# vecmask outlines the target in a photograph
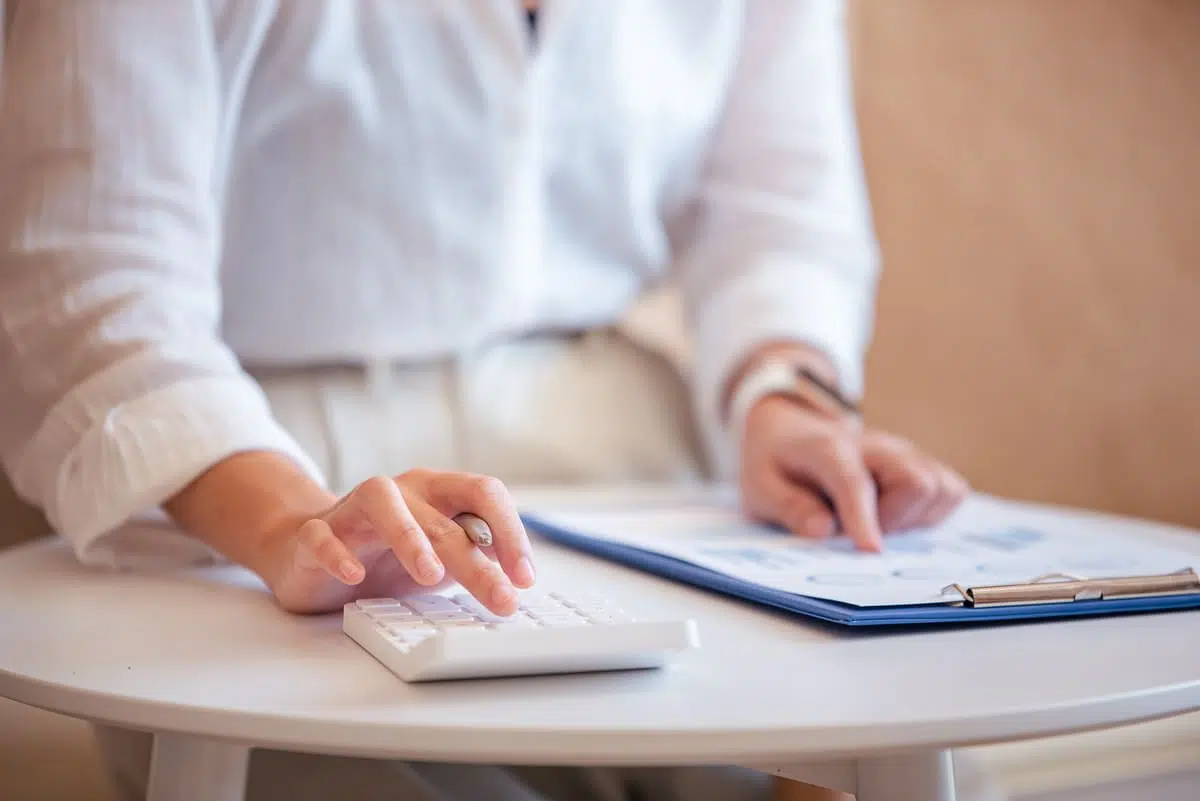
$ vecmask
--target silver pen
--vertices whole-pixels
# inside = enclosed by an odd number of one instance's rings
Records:
[[[466,533],[469,539],[478,547],[490,547],[493,543],[493,536],[489,526],[485,520],[471,513],[460,513],[453,518],[454,522],[460,526]]]

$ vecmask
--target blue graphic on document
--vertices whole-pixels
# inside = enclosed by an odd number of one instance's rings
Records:
[[[1041,532],[1031,529],[1019,528],[1012,528],[999,531],[984,533],[969,533],[964,535],[964,539],[993,550],[1008,552],[1014,552],[1023,550],[1044,540],[1046,536]]]
[[[786,550],[765,549],[760,547],[747,546],[745,547],[711,547],[699,549],[701,554],[721,561],[732,567],[753,567],[777,570],[789,569],[803,563],[804,559],[795,557]]]

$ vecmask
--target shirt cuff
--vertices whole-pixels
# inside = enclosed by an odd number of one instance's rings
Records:
[[[874,291],[864,288],[861,276],[811,268],[788,257],[766,258],[753,269],[713,293],[696,311],[692,327],[695,339],[695,400],[701,429],[717,478],[736,478],[740,443],[733,442],[733,433],[721,416],[721,401],[727,385],[739,367],[758,348],[772,341],[793,342],[811,347],[826,356],[832,364],[841,390],[852,399],[861,397],[864,383],[863,366],[866,347],[870,336]]]
[[[10,471],[16,491],[40,504],[53,528],[68,539],[83,563],[118,568],[190,563],[217,556],[207,546],[167,526],[143,526],[151,519],[165,520],[159,505],[215,464],[241,451],[264,450],[282,453],[323,486],[321,470],[274,418],[264,393],[251,380],[224,376],[183,379],[123,402],[97,403],[112,387],[85,385],[57,405]]]

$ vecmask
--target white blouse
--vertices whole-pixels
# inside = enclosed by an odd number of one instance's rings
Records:
[[[854,126],[841,2],[833,0],[548,0],[533,42],[518,0],[17,0],[6,50],[0,129],[0,459],[20,494],[38,504],[86,559],[89,543],[136,514],[149,510],[215,462],[242,449],[277,449],[316,471],[277,422],[243,364],[439,359],[501,336],[611,325],[649,288],[666,280],[679,285],[693,343],[695,392],[704,425],[713,426],[719,389],[744,354],[767,339],[796,339],[827,351],[852,393],[859,389],[878,269]]]

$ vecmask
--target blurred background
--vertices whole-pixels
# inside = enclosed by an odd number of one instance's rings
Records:
[[[1200,149],[1200,5],[1192,0],[973,0],[861,0],[852,6],[861,136],[884,265],[877,334],[869,365],[868,414],[876,423],[908,435],[956,465],[984,492],[1082,506],[1200,526]],[[1017,797],[1067,801],[1200,799],[1200,716],[1192,716],[1124,730],[988,749],[979,753]]]
[[[877,229],[885,259],[877,332],[870,358],[867,412],[874,423],[913,438],[963,471],[981,491],[1200,525],[1200,199],[1200,3],[1195,0],[861,0],[851,5],[859,121]],[[980,755],[1018,800],[1200,799],[1200,718],[1189,716],[1119,731],[981,750]],[[28,801],[106,799],[84,725],[0,703],[0,798]],[[0,538],[39,526],[33,513],[0,526]]]
[[[878,330],[870,361],[869,411],[877,424],[897,429],[945,456],[987,491],[1200,524],[1200,318],[1200,93],[1200,3],[1183,0],[949,2],[945,0],[867,1],[852,5],[862,136],[876,221],[885,261]]]

